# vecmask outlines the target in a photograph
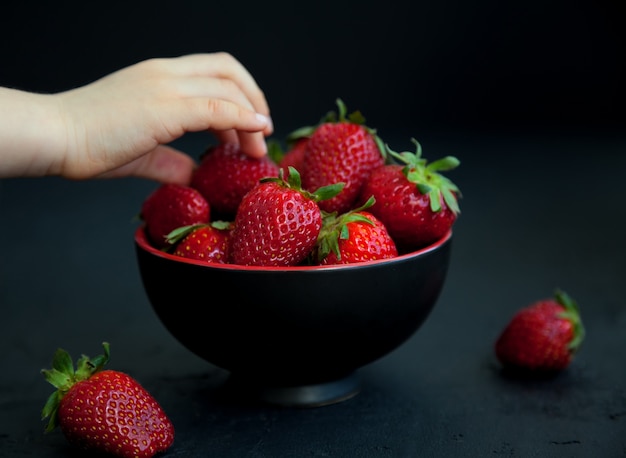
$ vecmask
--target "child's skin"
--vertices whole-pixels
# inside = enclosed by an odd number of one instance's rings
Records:
[[[135,176],[162,182],[188,184],[195,162],[191,157],[167,145],[187,132],[210,131],[222,142],[237,142],[248,155],[256,157],[266,154],[265,137],[274,132],[268,105],[263,93],[249,72],[229,53],[209,53],[147,60],[120,70],[82,87],[55,94],[38,94],[0,87],[0,177],[32,177],[53,175],[75,180]]]

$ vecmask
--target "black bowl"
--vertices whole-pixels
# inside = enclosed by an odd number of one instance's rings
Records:
[[[162,323],[181,344],[206,361],[230,372],[232,385],[261,400],[280,405],[315,406],[338,402],[353,396],[359,391],[358,369],[386,355],[401,345],[416,332],[431,312],[443,287],[449,263],[452,233],[427,248],[391,259],[350,265],[319,267],[262,268],[207,263],[175,257],[151,246],[141,226],[135,233],[135,244],[141,278],[149,300]]]

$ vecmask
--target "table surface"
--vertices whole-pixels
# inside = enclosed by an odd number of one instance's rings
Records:
[[[103,340],[112,343],[109,367],[131,373],[158,399],[176,426],[176,440],[166,457],[350,457],[483,456],[606,457],[626,456],[626,307],[623,290],[626,273],[626,135],[577,133],[505,134],[432,133],[421,139],[425,157],[432,160],[452,153],[461,160],[461,167],[447,174],[462,190],[461,215],[455,226],[451,263],[446,283],[434,310],[419,330],[401,348],[359,370],[362,391],[354,398],[333,405],[314,408],[289,408],[235,401],[222,395],[227,373],[190,353],[167,332],[154,314],[141,286],[132,238],[141,201],[156,185],[137,179],[72,182],[58,178],[7,179],[0,182],[0,304],[2,312],[0,323],[0,457],[88,457],[71,449],[59,431],[44,435],[40,411],[51,389],[39,371],[49,366],[55,348],[63,347],[74,356],[100,354]],[[519,380],[503,375],[493,353],[494,341],[515,310],[537,299],[551,296],[556,287],[566,290],[579,303],[588,335],[570,368],[550,380]],[[191,153],[202,152],[204,137],[188,137],[179,143]],[[410,142],[402,140],[396,148],[412,149]]]

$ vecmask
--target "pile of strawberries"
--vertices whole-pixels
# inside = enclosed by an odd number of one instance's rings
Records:
[[[154,246],[177,256],[210,262],[250,266],[282,266],[345,264],[391,258],[426,247],[440,239],[450,230],[459,213],[458,200],[460,190],[439,172],[451,170],[459,165],[459,160],[451,156],[429,163],[422,157],[420,144],[414,138],[415,152],[395,152],[367,124],[359,111],[348,114],[345,105],[337,99],[338,112],[330,111],[316,125],[300,128],[287,137],[287,150],[283,151],[277,142],[271,142],[270,154],[260,159],[248,157],[234,144],[224,143],[209,147],[202,156],[189,185],[162,184],[144,200],[140,214],[149,240]]]

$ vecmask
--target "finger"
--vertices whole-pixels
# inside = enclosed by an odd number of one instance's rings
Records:
[[[177,92],[185,97],[202,97],[212,99],[216,99],[237,104],[252,111],[257,111],[237,85],[230,80],[217,78],[195,77],[188,77],[186,78],[181,78],[175,83]],[[268,125],[263,131],[266,136],[273,134],[273,126],[271,118],[267,117]]]
[[[250,101],[256,111],[269,117],[270,111],[264,94],[251,74],[237,59],[230,54],[225,52],[217,52],[209,54],[194,54],[183,56],[176,58],[177,62],[173,68],[176,73],[184,75],[211,76],[234,81],[237,85]]]
[[[214,134],[220,143],[232,143],[237,144],[244,153],[252,157],[258,158],[264,156],[267,152],[267,145],[264,134],[260,133],[253,133],[230,130],[224,131],[213,131]]]
[[[239,139],[238,132],[232,128],[227,130],[219,131],[211,131],[213,133],[220,143],[227,143],[240,144]]]
[[[182,99],[168,105],[168,117],[175,120],[185,132],[193,132],[209,130],[214,132],[230,130],[265,133],[271,124],[268,118],[263,115],[231,102],[212,98],[197,97],[197,98]],[[159,143],[169,143],[172,138],[157,138]]]
[[[185,185],[190,183],[192,173],[197,163],[188,155],[167,145],[159,145],[149,153],[140,157],[129,163],[100,175],[99,178],[111,178],[131,176],[153,180],[164,183],[175,183]]]
[[[198,76],[184,77],[176,78],[172,83],[174,90],[182,97],[201,97],[219,99],[237,104],[256,112],[256,109],[237,84],[231,80],[216,77],[210,78]]]
[[[267,154],[267,144],[264,135],[261,133],[255,133],[243,132],[239,131],[238,134],[240,147],[243,152],[252,157],[259,158]]]

